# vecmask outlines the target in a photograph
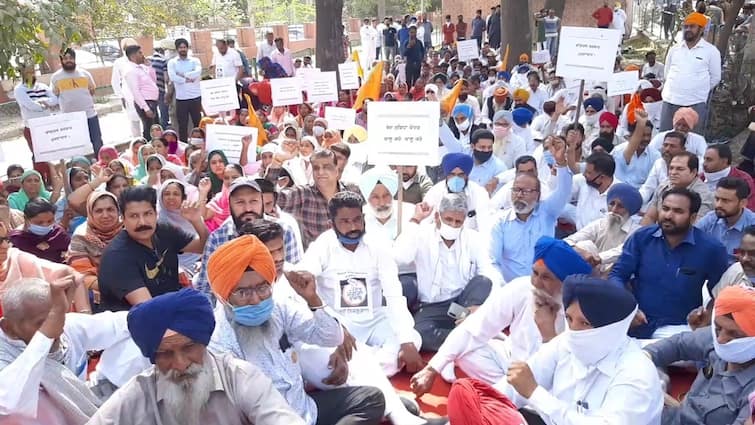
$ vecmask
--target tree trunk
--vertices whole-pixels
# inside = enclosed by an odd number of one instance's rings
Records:
[[[555,16],[563,18],[564,9],[565,9],[565,0],[546,0],[544,8],[547,9],[555,9]]]
[[[721,54],[724,58],[728,52],[728,42],[734,26],[738,14],[737,12],[744,6],[744,0],[733,0],[729,10],[734,11],[734,12],[728,14],[725,18],[725,22],[717,41],[716,46]]]
[[[507,45],[510,49],[508,68],[513,63],[517,63],[517,59],[521,53],[525,53],[529,56],[532,51],[532,35],[530,23],[534,17],[530,12],[529,2],[518,2],[501,0],[501,52],[505,52]]]
[[[316,59],[318,67],[323,71],[335,71],[340,63],[344,62],[343,35],[342,21],[343,4],[343,0],[316,0]]]
[[[386,16],[386,0],[378,0],[377,3],[377,19],[381,22]]]

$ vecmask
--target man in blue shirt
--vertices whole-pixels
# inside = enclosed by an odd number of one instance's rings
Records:
[[[482,40],[486,25],[484,20],[481,16],[482,11],[479,9],[475,12],[475,16],[471,23],[471,38],[477,40],[478,49],[480,49],[482,45]]]
[[[743,180],[736,177],[726,177],[718,181],[714,195],[715,203],[715,210],[709,212],[694,225],[726,246],[728,265],[733,264],[736,260],[734,252],[739,246],[746,227],[755,224],[755,214],[747,208],[750,191],[748,184]]]
[[[495,137],[491,131],[486,129],[478,129],[472,135],[470,141],[471,153],[474,160],[474,165],[470,175],[470,179],[486,189],[490,195],[494,194],[499,187],[499,179],[496,177],[506,170],[506,166],[500,159],[493,155],[493,145]]]
[[[677,187],[663,193],[658,223],[641,228],[628,238],[624,245],[622,254],[610,273],[611,279],[628,286],[638,300],[640,310],[630,331],[630,335],[639,338],[663,338],[689,329],[687,325],[687,314],[702,304],[702,285],[707,281],[709,290],[719,281],[727,266],[725,249],[721,243],[692,225],[701,206],[701,196],[685,187]]]
[[[422,42],[417,39],[417,27],[412,25],[409,29],[409,39],[402,43],[402,50],[406,60],[406,76],[408,87],[413,87],[416,80],[419,78],[421,67],[425,57],[425,48]]]

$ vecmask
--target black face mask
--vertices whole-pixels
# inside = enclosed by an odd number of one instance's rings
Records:
[[[486,152],[475,150],[473,150],[473,156],[476,161],[481,164],[487,162],[491,157],[493,152],[491,151]]]
[[[597,189],[599,189],[601,185],[601,184],[597,182],[597,181],[604,175],[600,174],[591,180],[587,180],[586,178],[586,184],[591,187]]]

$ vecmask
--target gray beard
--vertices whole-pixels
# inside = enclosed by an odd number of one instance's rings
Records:
[[[615,214],[609,213],[607,215],[609,229],[613,230],[617,230],[621,228],[626,221],[627,220],[623,217]]]
[[[164,407],[162,414],[172,418],[178,423],[185,425],[201,425],[200,414],[208,402],[213,388],[213,376],[208,353],[206,354],[203,365],[194,364],[189,367],[185,373],[193,376],[177,380],[178,374],[173,371],[165,373],[158,371],[158,381],[166,383],[162,401]]]

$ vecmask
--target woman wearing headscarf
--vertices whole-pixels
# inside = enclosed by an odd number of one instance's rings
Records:
[[[277,126],[279,126],[289,120],[293,120],[295,118],[288,112],[288,108],[285,106],[274,106],[271,111],[268,117],[268,121]]]
[[[339,130],[331,129],[326,129],[322,137],[322,147],[327,150],[329,147],[341,142],[341,135]]]
[[[161,156],[168,161],[179,166],[183,166],[184,165],[181,160],[178,156],[169,152],[169,145],[166,139],[162,138],[156,138],[151,141],[151,145],[155,148],[155,153]]]
[[[133,174],[134,181],[137,182],[141,181],[147,175],[146,160],[148,156],[154,155],[155,151],[154,147],[150,144],[146,144],[139,147],[137,157],[136,167]]]
[[[126,177],[130,177],[131,173],[131,168],[127,162],[121,159],[114,159],[108,164],[108,168],[112,170],[115,175],[121,175]]]
[[[56,205],[55,221],[61,225],[67,232],[69,236],[73,234],[77,227],[87,219],[76,210],[73,205],[69,205],[69,197],[73,192],[81,187],[90,183],[91,179],[90,173],[82,168],[76,167],[71,167],[66,172],[66,177],[64,183],[64,195],[57,201]]]
[[[298,157],[307,180],[309,184],[313,184],[312,167],[310,162],[310,158],[313,153],[320,150],[320,146],[315,137],[311,136],[306,136],[301,139]]]
[[[97,165],[100,167],[107,167],[111,161],[118,159],[118,152],[116,148],[112,146],[103,146],[98,153],[98,160]]]
[[[72,157],[68,164],[68,167],[78,167],[83,169],[90,173],[91,170],[92,162],[84,156],[76,156]]]
[[[164,130],[162,138],[167,142],[168,153],[166,154],[170,155],[174,155],[176,159],[180,160],[183,156],[184,149],[177,133],[177,132],[171,129],[169,129],[165,131]],[[167,159],[172,162],[173,161],[166,156],[166,160]],[[177,165],[183,165],[181,162]]]
[[[525,141],[518,136],[513,131],[514,122],[512,112],[503,110],[494,113],[492,127],[495,138],[493,146],[494,155],[503,161],[507,169],[513,168],[515,164],[516,159],[527,154],[527,147]]]
[[[222,191],[226,166],[230,163],[222,150],[214,150],[208,153],[207,161],[208,163],[208,174],[211,184],[211,190],[209,196],[214,196]]]
[[[181,208],[184,202],[193,201],[189,194],[187,186],[184,182],[176,179],[170,179],[163,182],[158,191],[158,197],[157,201],[158,211],[158,222],[175,226],[193,235],[198,236],[197,232],[191,222],[185,219],[181,213]],[[191,278],[198,270],[198,264],[201,259],[201,254],[187,253],[182,253],[178,255],[180,269],[184,272]],[[209,181],[205,180],[200,183],[198,206],[201,214],[204,215],[205,204],[210,188]]]
[[[243,170],[238,164],[229,164],[225,166],[222,190],[213,196],[211,200],[207,203],[204,216],[205,220],[205,224],[210,232],[220,227],[225,220],[230,216],[229,191],[230,186],[234,180],[244,175]]]
[[[156,138],[164,136],[163,135],[163,127],[159,124],[153,124],[150,128],[150,138],[152,139]]]
[[[8,200],[10,208],[23,211],[27,203],[32,199],[39,197],[43,198],[53,203],[57,202],[63,187],[63,180],[57,171],[56,167],[51,167],[51,178],[53,185],[53,190],[51,194],[44,186],[41,174],[34,170],[28,170],[23,173],[20,179],[21,186],[19,190],[9,195]]]
[[[41,198],[35,198],[27,203],[24,210],[25,222],[23,228],[10,231],[8,236],[13,245],[24,251],[49,261],[60,263],[64,262],[70,241],[70,237],[63,228],[55,223],[55,206],[45,199]]]
[[[160,171],[165,167],[166,161],[161,155],[157,154],[153,154],[148,157],[145,162],[146,176],[142,178],[139,182],[139,184],[152,186],[153,187],[158,187],[160,183]]]
[[[133,167],[138,167],[140,160],[139,151],[141,147],[147,144],[147,141],[143,138],[139,137],[134,139],[130,142],[128,150],[124,151],[120,156],[121,159],[126,161]]]
[[[122,228],[122,224],[117,197],[111,193],[97,191],[91,193],[87,201],[87,211],[86,222],[77,228],[72,238],[68,251],[67,263],[76,270],[84,275],[84,284],[87,290],[92,292],[95,305],[99,304],[98,272],[101,257],[104,251]]]
[[[298,128],[304,128],[304,121],[307,116],[314,113],[314,109],[311,104],[305,102],[300,105],[298,113],[296,120]]]

